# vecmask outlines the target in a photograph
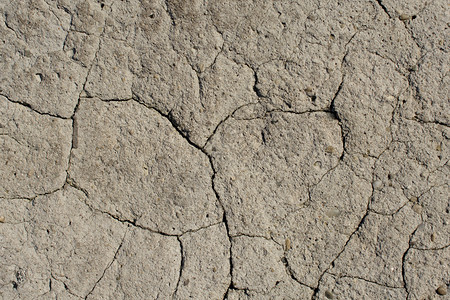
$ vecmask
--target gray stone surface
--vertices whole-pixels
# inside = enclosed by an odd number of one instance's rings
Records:
[[[449,6],[445,1],[369,0],[342,1],[320,0],[205,1],[159,0],[0,0],[0,299],[424,299],[447,299],[449,291],[450,208],[449,53]]]
[[[325,274],[321,281],[317,299],[405,299],[407,295],[406,291],[402,288],[397,288],[389,287],[357,277],[343,276],[334,276],[330,274]]]
[[[0,96],[0,108],[2,112],[0,116],[0,143],[2,151],[0,151],[1,166],[0,179],[0,198],[14,198],[19,197],[32,198],[37,195],[51,192],[61,187],[65,183],[72,137],[72,120],[65,120],[46,115],[41,115],[22,105],[9,101],[4,97]]]
[[[448,245],[447,247],[437,250],[420,250],[412,249],[405,255],[405,276],[406,286],[409,292],[408,299],[420,299],[425,298],[438,299],[443,298],[443,295],[439,295],[436,291],[440,288],[447,289],[448,291],[450,273],[448,267],[450,263],[450,253]]]
[[[175,299],[221,299],[226,292],[230,284],[231,279],[230,270],[230,248],[231,244],[228,240],[227,231],[225,224],[222,223],[194,232],[187,233],[179,238],[183,251],[182,273],[179,277]]]
[[[211,177],[213,173],[207,156],[186,141],[172,126],[170,122],[153,109],[148,108],[134,101],[104,102],[97,99],[81,99],[77,115],[77,148],[72,150],[71,164],[68,173],[72,181],[89,195],[89,203],[96,208],[109,213],[119,219],[126,220],[149,229],[167,234],[177,234],[214,224],[221,220],[221,208],[212,188]]]

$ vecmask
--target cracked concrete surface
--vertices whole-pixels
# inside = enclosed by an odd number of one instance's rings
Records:
[[[444,0],[271,1],[91,0],[0,0],[0,275],[0,299],[414,299],[447,299],[450,285],[450,208],[449,5]]]

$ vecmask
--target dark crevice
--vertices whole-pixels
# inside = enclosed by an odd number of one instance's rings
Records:
[[[327,269],[319,276],[318,283],[317,287],[314,290],[314,292],[311,299],[313,300],[318,299],[320,287],[320,282],[325,274],[328,272],[331,267],[335,265],[335,262],[341,255],[345,250],[348,244],[351,240],[354,235],[358,232],[364,223],[369,213],[369,211],[367,207],[365,215],[363,216],[356,229],[352,232],[344,245],[342,249],[329,265]],[[366,204],[369,205],[369,204],[370,203]]]
[[[231,117],[240,109],[246,106],[247,106],[259,103],[257,102],[253,103],[250,103],[244,104],[240,106],[233,110],[233,111],[217,124],[210,136],[209,136],[204,144],[204,145],[200,148],[205,149],[206,146],[212,138],[217,132],[219,127],[224,123]]]
[[[408,248],[404,253],[402,256],[402,275],[403,285],[405,290],[407,294],[407,299],[409,299],[410,293],[409,295],[409,290],[407,285],[406,276],[406,271],[405,267],[406,261],[406,257],[408,253],[412,247],[412,240],[415,234],[421,225],[422,223],[416,227],[414,231],[410,234],[408,244]]]
[[[52,279],[61,283],[62,285],[63,283],[64,288],[66,291],[68,293],[73,296],[77,298],[83,299],[84,298],[80,296],[71,291],[70,289],[65,282],[56,278],[53,274],[52,272],[50,275]]]
[[[29,201],[33,201],[38,197],[44,196],[48,196],[53,194],[63,189],[64,185],[63,186],[47,192],[39,193],[34,194],[32,197],[29,197],[17,195],[10,197],[3,197],[0,199],[10,200],[17,199],[21,199]]]
[[[250,68],[253,72],[254,82],[253,86],[253,90],[255,93],[257,97],[262,98],[269,98],[268,96],[264,95],[261,91],[257,86],[259,81],[258,79],[257,70],[256,70],[252,67],[250,65],[246,64],[246,66]]]
[[[378,4],[388,16],[390,19],[391,17],[389,13],[387,8],[386,7],[382,2],[382,0],[376,0],[376,1]]]
[[[198,84],[198,90],[199,94],[200,102],[203,108],[205,108],[203,102],[205,92],[204,94],[204,92],[203,79],[200,74],[197,71],[193,70],[196,72]]]
[[[13,32],[17,39],[20,39],[18,34],[17,33],[8,23],[8,13],[6,12],[4,12],[5,20],[4,18],[4,23],[6,27],[7,28]]]
[[[409,201],[407,199],[407,201],[394,211],[392,212],[382,212],[375,210],[377,209],[369,208],[369,212],[379,215],[383,216],[392,217],[395,215],[407,205]]]
[[[176,25],[176,21],[174,16],[173,13],[172,9],[170,8],[169,1],[167,0],[165,0],[166,10],[167,13],[171,20],[171,24],[174,28]]]
[[[138,224],[137,225],[138,219],[131,220],[125,219],[112,213],[95,208],[90,205],[84,200],[84,204],[89,207],[92,211],[104,214],[118,222],[125,224],[144,230],[149,231],[153,233],[169,237],[179,237],[185,234],[190,233],[194,233],[199,231],[222,223],[223,222],[218,222],[197,228],[193,229],[187,230],[179,234],[172,234],[157,230]],[[66,184],[84,193],[87,199],[89,195],[87,191],[79,186],[72,178],[69,178]]]
[[[62,9],[68,14],[70,15],[70,21],[69,26],[67,32],[67,34],[63,42],[62,48],[63,50],[63,52],[66,45],[69,35],[73,26],[73,22],[74,18],[72,13],[66,8],[63,7]],[[56,6],[60,9],[62,8],[58,5]],[[73,60],[73,57],[72,58]]]
[[[416,117],[417,118],[410,118],[402,117],[402,118],[410,121],[414,121],[420,123],[422,125],[428,124],[432,124],[446,127],[450,127],[450,124],[444,123],[436,120],[432,121],[425,121],[421,119]]]
[[[223,217],[222,221],[225,226],[230,245],[229,254],[229,264],[230,268],[229,272],[230,276],[230,283],[222,299],[226,299],[228,295],[229,291],[229,290],[234,288],[233,279],[233,269],[232,248],[232,238],[230,234],[229,226],[226,214],[226,212],[225,208],[220,200],[220,198],[217,192],[214,187],[214,178],[216,173],[214,172],[212,180],[212,186],[218,200],[222,207],[223,211]],[[211,160],[211,164],[212,166],[212,162]]]
[[[259,238],[264,239],[268,241],[274,242],[276,244],[281,247],[283,247],[283,245],[282,245],[273,238],[272,236],[268,237],[260,235],[254,235],[243,233],[236,233],[238,234],[230,235],[231,238],[245,237],[252,238]]]
[[[13,100],[8,97],[8,96],[4,94],[0,94],[0,96],[4,97],[5,98],[9,101],[13,103],[21,105],[27,108],[40,115],[48,116],[65,120],[69,120],[71,118],[61,116],[57,114],[47,113],[49,112],[43,112],[35,108],[30,104],[25,102]]]
[[[131,101],[134,99],[132,98],[118,98],[104,99],[97,97],[95,97],[102,101],[105,102],[126,102]],[[88,99],[93,99],[94,97],[83,97],[81,98]]]
[[[295,276],[294,272],[290,266],[286,256],[285,256],[281,258],[281,261],[285,267],[286,272],[291,279],[301,285],[311,289],[311,290],[315,290],[315,288],[308,285],[298,280]]]
[[[446,249],[450,247],[450,244],[446,245],[445,245],[441,247],[427,248],[420,248],[412,246],[410,246],[410,249],[412,249],[420,251],[438,251]]]
[[[374,281],[357,276],[344,275],[340,275],[332,273],[326,272],[329,274],[336,277],[341,278],[346,278],[355,279],[367,282],[368,283],[375,284],[382,287],[386,288],[395,289],[403,289],[403,287],[400,287],[392,286]]]
[[[87,294],[84,298],[85,299],[87,299],[89,295],[93,292],[98,284],[103,278],[108,270],[117,258],[119,252],[125,240],[126,235],[128,231],[129,230],[125,230],[124,236],[122,238],[121,242],[115,252],[113,258],[110,263],[109,262],[106,268],[105,268],[100,277],[94,284],[92,288]]]
[[[78,121],[76,117],[76,113],[78,112],[83,92],[86,92],[85,88],[92,69],[96,60],[98,60],[98,52],[100,51],[101,43],[101,38],[104,33],[106,27],[103,23],[103,28],[99,38],[98,46],[90,66],[87,73],[86,72],[86,77],[83,83],[82,88],[78,96],[78,99],[70,118],[72,121],[72,138],[70,147],[68,160],[66,170],[66,178],[65,183],[70,185],[81,191],[88,197],[88,192],[77,185],[74,179],[70,178],[69,171],[71,165],[72,153],[73,149],[78,148]]]
[[[183,244],[180,238],[181,237],[177,237],[180,247],[181,259],[180,264],[179,275],[175,290],[172,296],[173,299],[175,299],[180,283],[182,276],[183,271],[185,262],[185,256],[183,246]]]
[[[343,161],[345,155],[346,149],[346,134],[342,120],[335,106],[335,101],[338,96],[343,88],[344,82],[345,77],[343,76],[340,84],[336,92],[331,101],[329,111],[334,117],[338,121],[341,131],[341,135],[342,139],[343,149],[342,153],[340,157],[340,161]]]
[[[227,218],[227,212],[225,207],[215,186],[215,179],[217,172],[214,166],[213,160],[211,155],[208,154],[203,148],[199,148],[208,158],[213,173],[211,177],[211,187],[215,195],[216,199],[220,205],[223,211],[222,222],[224,224],[229,241],[230,245],[229,254],[229,262],[230,268],[229,272],[230,276],[230,284],[225,293],[223,297],[223,299],[227,299],[226,298],[230,289],[234,287],[233,282],[233,270],[232,247],[232,238],[230,234],[229,222]]]
[[[84,194],[86,198],[89,198],[89,193],[84,189],[77,184],[76,181],[69,176],[66,179],[65,185],[66,184],[80,191]]]

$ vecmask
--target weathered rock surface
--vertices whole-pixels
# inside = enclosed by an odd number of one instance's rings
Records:
[[[107,212],[121,220],[126,220],[149,229],[167,234],[179,234],[217,223],[221,220],[221,209],[211,185],[212,170],[207,156],[186,141],[173,127],[170,122],[153,109],[148,108],[134,101],[114,102],[105,102],[98,99],[82,99],[77,113],[78,135],[77,148],[72,150],[71,165],[68,173],[71,179],[89,195],[88,203],[99,210]]]
[[[0,156],[0,198],[32,198],[37,195],[51,192],[62,186],[66,179],[72,136],[71,120],[66,120],[46,115],[42,115],[22,105],[11,102],[4,97],[0,96],[0,143],[1,147]]]
[[[450,203],[449,6],[444,0],[364,0],[346,1],[316,0],[207,1],[157,0],[0,0],[0,299],[408,299],[445,299],[449,292]]]

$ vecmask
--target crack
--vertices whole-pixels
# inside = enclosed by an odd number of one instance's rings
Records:
[[[215,178],[216,172],[213,165],[212,158],[208,156],[209,160],[210,158],[210,163],[213,169],[213,174],[211,182],[212,182],[212,187],[217,199],[219,202],[222,208],[223,212],[223,217],[222,222],[224,223],[229,241],[230,245],[229,254],[229,259],[230,271],[229,269],[230,277],[230,283],[223,297],[223,299],[227,299],[226,298],[230,289],[234,288],[233,277],[233,268],[232,247],[232,238],[230,234],[230,231],[228,222],[225,208],[220,198],[218,193],[215,188],[214,180]]]
[[[446,244],[448,245],[445,245],[441,247],[425,248],[420,248],[412,246],[410,248],[415,250],[422,251],[435,251],[444,250],[450,247],[450,244]]]
[[[367,53],[369,53],[378,57],[384,60],[393,64],[394,66],[393,70],[403,76],[406,76],[407,72],[402,70],[402,68],[398,62],[391,58],[385,56],[381,54],[377,51],[371,51],[367,50]]]
[[[137,224],[138,219],[131,220],[125,219],[121,217],[106,211],[96,208],[89,204],[85,201],[82,202],[87,206],[93,211],[98,213],[103,214],[113,219],[118,222],[144,230],[157,234],[169,237],[180,237],[188,233],[193,233],[218,225],[222,223],[222,221],[210,224],[193,229],[186,230],[179,234],[172,234],[157,230],[141,225]],[[90,198],[88,192],[77,184],[73,179],[69,177],[66,184],[84,193],[86,198]]]
[[[182,276],[183,271],[185,262],[185,256],[184,251],[183,244],[180,238],[181,237],[177,237],[180,247],[181,257],[180,267],[178,280],[176,286],[174,293],[172,294],[172,298],[175,299],[176,299],[175,297],[179,287]]]
[[[78,298],[82,299],[84,298],[80,296],[71,291],[67,285],[66,284],[66,283],[61,280],[57,279],[53,274],[52,272],[51,274],[51,278],[56,281],[60,282],[64,287],[67,292],[71,295]]]
[[[9,25],[7,20],[8,18],[8,13],[6,12],[3,13],[4,17],[4,23],[6,27],[7,28],[13,32],[17,39],[20,39],[19,36],[15,30]]]
[[[74,17],[72,13],[69,12],[67,8],[62,7],[63,10],[70,15],[70,20],[69,27],[67,31],[67,34],[63,42],[62,46],[63,52],[65,47],[69,36],[71,32],[71,27],[72,29]]]
[[[165,10],[166,12],[170,18],[171,19],[171,23],[172,27],[175,27],[176,25],[176,20],[171,9],[170,8],[169,2],[168,0],[164,0],[165,6]]]
[[[53,194],[63,189],[64,185],[63,186],[47,192],[40,193],[36,193],[31,197],[22,196],[18,195],[11,197],[3,197],[0,199],[9,200],[13,200],[20,199],[24,200],[33,201],[38,197],[44,196],[48,196]]]
[[[205,149],[207,145],[209,142],[217,132],[220,126],[224,123],[231,117],[240,109],[246,106],[255,105],[253,104],[257,104],[260,102],[254,102],[250,103],[247,103],[240,106],[235,109],[228,115],[218,123],[211,134],[207,139],[203,146],[200,148]]]
[[[283,245],[276,241],[272,236],[268,237],[260,235],[254,235],[242,233],[236,233],[238,234],[230,235],[231,238],[245,237],[252,238],[260,238],[265,239],[265,240],[274,242],[274,243],[283,248]]]
[[[259,81],[258,79],[257,70],[256,70],[248,65],[247,66],[253,71],[254,83],[253,88],[252,88],[255,93],[257,97],[261,98],[265,98],[269,99],[270,97],[264,95],[261,91],[257,86]]]
[[[421,119],[417,117],[413,118],[401,117],[403,118],[410,121],[414,121],[420,123],[422,125],[430,124],[442,126],[449,128],[450,126],[450,124],[444,123],[436,120],[432,121],[426,121]]]
[[[69,25],[69,29],[66,30],[63,26],[63,23],[57,14],[55,13],[54,8],[48,2],[44,1],[47,4],[48,8],[48,9],[52,14],[58,21],[59,25],[63,31],[67,31],[69,34],[70,30],[70,26],[72,25],[72,14],[67,10],[63,8],[62,10],[71,16],[71,20]],[[61,9],[60,6],[61,5],[56,5],[56,9]]]
[[[169,121],[172,126],[188,143],[190,145],[203,153],[208,158],[211,168],[213,172],[211,180],[212,189],[223,211],[223,218],[222,222],[225,224],[227,233],[230,239],[230,245],[231,243],[231,238],[229,232],[228,222],[227,222],[225,209],[215,188],[214,184],[214,180],[216,173],[212,160],[212,157],[206,152],[204,148],[199,146],[190,140],[188,136],[184,132],[179,129],[178,125],[171,115],[170,112],[166,114],[154,107],[152,107],[141,101],[137,95],[133,93],[132,99],[126,99],[125,101],[133,100],[147,108],[156,111],[160,115]],[[219,223],[211,224],[207,226],[198,228],[194,230],[189,230],[180,234],[170,234],[159,231],[156,231],[141,225],[136,224],[136,220],[131,221],[129,220],[123,219],[108,212],[103,211],[96,209],[85,203],[92,209],[108,215],[114,219],[118,221],[123,223],[127,223],[139,228],[163,235],[168,236],[180,236],[184,234],[189,232],[193,232],[219,224]],[[89,198],[88,192],[77,185],[75,181],[69,177],[68,178],[67,183],[72,186],[80,190]],[[113,99],[109,101],[117,101]]]
[[[100,277],[95,283],[91,290],[88,292],[84,298],[85,299],[87,299],[89,295],[93,292],[98,284],[104,277],[107,271],[118,257],[118,254],[125,240],[126,234],[128,233],[128,229],[126,229],[121,241],[121,242],[115,252],[112,260],[108,264],[107,266]]]
[[[241,121],[246,121],[258,119],[263,119],[271,116],[270,115],[270,114],[275,113],[284,113],[300,115],[306,114],[321,113],[328,113],[332,115],[334,118],[334,113],[331,111],[326,109],[308,110],[302,111],[298,111],[279,109],[275,109],[265,110],[264,115],[256,117],[246,118],[236,118],[233,116],[234,112],[231,116],[232,117],[236,120]],[[239,108],[247,106],[247,105],[260,104],[260,102],[256,102],[254,103],[250,103],[243,105],[236,110],[236,112]]]
[[[368,283],[375,284],[382,287],[393,289],[404,289],[404,287],[391,286],[386,284],[384,284],[374,281],[363,278],[364,277],[345,275],[340,275],[328,272],[327,273],[329,274],[338,278],[338,279],[343,278],[347,278],[360,280],[364,281]]]
[[[369,212],[382,216],[391,217],[393,217],[395,215],[407,205],[411,201],[407,200],[406,202],[394,211],[392,212],[388,212],[386,213],[378,211],[372,208],[367,209],[369,210]]]
[[[337,90],[334,95],[330,104],[329,111],[334,117],[337,120],[341,130],[341,134],[343,149],[343,151],[339,159],[341,161],[343,161],[346,151],[346,131],[343,124],[342,120],[335,106],[335,101],[338,96],[342,90],[344,83],[345,79],[345,75],[343,75],[341,81],[341,82]],[[345,60],[345,55],[343,60]]]
[[[313,300],[318,299],[319,288],[320,286],[320,282],[325,274],[328,273],[331,268],[335,266],[335,261],[340,257],[353,237],[360,229],[363,225],[370,212],[370,204],[375,190],[372,183],[372,191],[372,192],[370,196],[367,201],[366,210],[364,214],[356,228],[349,236],[342,249],[337,255],[331,262],[328,267],[319,277],[317,286],[314,290],[314,292],[311,299]],[[375,174],[375,170],[373,170],[372,173],[372,182],[374,181]],[[377,160],[380,159],[379,158],[389,146],[378,156]],[[377,161],[376,162],[375,160],[374,165],[375,165]]]
[[[28,147],[26,146],[23,144],[22,143],[22,142],[15,137],[7,133],[0,133],[0,136],[8,137],[15,141],[18,144],[24,147]]]
[[[405,269],[406,261],[406,257],[408,253],[412,247],[412,240],[416,232],[421,225],[422,223],[416,227],[414,231],[410,234],[408,244],[408,248],[404,253],[402,256],[402,274],[403,286],[407,294],[407,299],[409,299],[410,294],[407,283],[406,278],[406,267]]]
[[[285,255],[281,258],[281,262],[282,262],[285,268],[287,274],[291,279],[299,284],[308,288],[314,291],[316,289],[304,283],[297,279],[294,273],[294,272],[290,266],[287,258],[286,257],[286,252],[285,250]]]
[[[7,95],[3,94],[0,94],[0,96],[4,97],[7,100],[13,103],[21,105],[27,108],[40,115],[48,116],[65,120],[69,120],[71,118],[61,116],[57,114],[47,113],[49,112],[44,112],[40,111],[32,106],[31,104],[24,102],[16,100],[10,99]]]
[[[369,209],[367,208],[366,212],[359,223],[355,230],[352,232],[346,242],[342,248],[342,249],[337,255],[331,262],[326,270],[319,276],[318,283],[317,287],[314,290],[314,292],[311,299],[313,300],[318,299],[318,297],[320,282],[325,274],[330,270],[333,265],[334,267],[335,262],[341,255],[345,250],[348,244],[351,240],[353,236],[357,233],[364,223],[369,213]]]
[[[65,185],[66,184],[80,191],[84,194],[86,198],[89,198],[89,193],[84,189],[79,186],[74,179],[72,179],[69,175],[66,179]],[[88,205],[93,211],[94,209],[92,208]]]
[[[89,77],[93,68],[98,62],[98,54],[101,48],[102,40],[102,38],[105,32],[106,26],[106,24],[103,24],[103,28],[102,31],[99,36],[99,40],[97,48],[86,76],[85,80],[82,86],[84,86],[83,87],[79,95],[78,102],[75,108],[72,117],[76,112],[76,110],[82,97],[83,92],[87,94],[88,98],[92,96],[86,91],[86,85]]]
[[[390,19],[391,17],[389,13],[388,10],[384,4],[383,5],[382,0],[376,0],[376,1],[378,4],[386,14]]]
[[[132,98],[115,98],[105,99],[99,98],[98,96],[96,97],[86,97],[83,99],[90,99],[97,98],[103,102],[125,102],[132,101],[134,100],[133,96]]]
[[[70,118],[68,118],[72,120],[72,139],[70,147],[69,156],[66,171],[66,183],[73,186],[72,184],[76,185],[76,188],[80,190],[88,197],[88,194],[86,190],[84,190],[77,186],[73,179],[70,178],[69,172],[71,164],[72,154],[74,149],[78,148],[78,121],[76,115],[78,111],[81,102],[82,94],[87,93],[85,89],[86,85],[92,69],[95,64],[96,59],[98,62],[98,53],[101,47],[101,38],[105,31],[106,26],[104,22],[103,26],[103,30],[99,37],[98,47],[97,48],[95,54],[88,71],[85,79],[83,83],[82,88],[78,96],[77,104],[75,106],[72,114]]]
[[[188,143],[190,145],[204,153],[207,157],[208,155],[203,148],[191,141],[188,136],[187,133],[183,132],[178,123],[173,117],[170,110],[168,114],[166,114],[157,108],[149,105],[141,100],[137,94],[133,93],[132,100],[149,109],[153,110],[163,117],[164,118],[168,120],[172,126]]]

